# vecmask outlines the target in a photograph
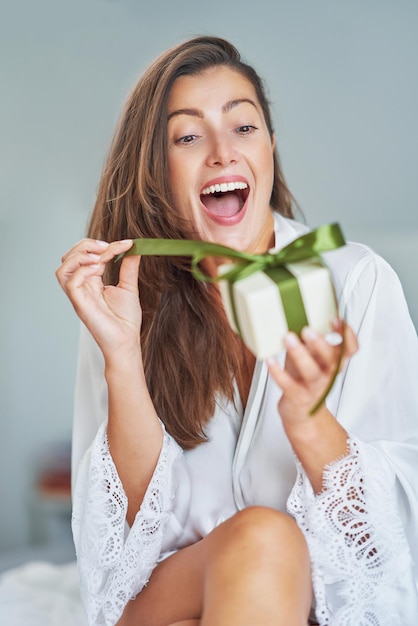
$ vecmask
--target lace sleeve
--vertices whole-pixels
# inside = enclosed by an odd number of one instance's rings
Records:
[[[84,459],[79,471],[74,497],[72,525],[81,583],[81,593],[90,626],[102,624],[113,625],[118,621],[127,602],[138,594],[146,583],[159,558],[165,527],[172,507],[172,470],[174,462],[181,456],[182,450],[174,440],[165,432],[159,460],[139,511],[131,528],[126,524],[127,499],[109,450],[105,424],[98,432],[91,449]]]
[[[288,501],[289,512],[295,517],[307,540],[311,557],[313,583],[315,595],[317,619],[321,625],[344,626],[354,625],[365,626],[391,626],[409,621],[399,621],[399,585],[411,576],[411,557],[394,498],[394,477],[373,447],[350,439],[348,443],[348,454],[327,467],[324,472],[324,489],[319,495],[315,495],[300,463],[298,462],[298,477]]]

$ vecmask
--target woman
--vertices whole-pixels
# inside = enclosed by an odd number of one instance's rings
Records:
[[[312,418],[308,411],[327,387],[335,369],[340,349],[307,327],[300,338],[290,332],[285,339],[285,351],[267,363],[255,359],[228,326],[216,284],[194,280],[189,259],[125,256],[119,266],[113,259],[131,248],[133,238],[201,239],[256,253],[280,248],[309,230],[293,220],[292,199],[280,170],[269,108],[260,78],[227,41],[212,37],[197,37],[168,51],[155,61],[135,86],[122,115],[101,181],[88,236],[65,255],[56,276],[84,325],[81,338],[73,442],[74,515],[73,528],[81,579],[81,589],[90,623],[145,626],[306,625],[312,604],[319,624],[415,624],[418,614],[416,557],[418,510],[414,467],[417,462],[418,364],[417,340],[398,280],[386,263],[363,245],[350,244],[324,255],[333,275],[344,325],[345,347],[340,373],[325,404]],[[215,261],[206,263],[205,271],[216,274]],[[342,334],[343,322],[335,321],[335,331]]]

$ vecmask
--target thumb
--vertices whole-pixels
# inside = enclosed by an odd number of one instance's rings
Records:
[[[141,257],[138,255],[133,255],[129,256],[125,256],[122,260],[119,274],[119,278],[118,287],[137,294],[139,293],[138,285],[139,269]]]

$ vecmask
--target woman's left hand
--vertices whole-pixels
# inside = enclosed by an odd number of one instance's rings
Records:
[[[315,492],[319,493],[323,487],[323,468],[347,453],[348,433],[330,412],[324,403],[313,416],[310,412],[326,391],[337,368],[342,369],[347,361],[358,349],[357,339],[352,329],[345,322],[337,321],[334,326],[334,330],[344,337],[344,342],[333,346],[322,336],[309,329],[304,329],[301,340],[292,332],[286,337],[286,345],[287,352],[284,369],[273,359],[268,359],[268,365],[270,373],[283,392],[278,404],[278,408],[286,434],[294,452],[302,464]]]
[[[334,325],[334,331],[344,337],[344,344],[331,345],[324,336],[308,328],[303,329],[300,340],[295,333],[289,333],[285,340],[287,354],[284,368],[281,368],[276,359],[268,359],[268,365],[270,373],[283,392],[282,396],[279,402],[279,412],[285,425],[294,425],[312,418],[310,412],[326,390],[338,365],[338,361],[341,357],[339,369],[343,368],[347,359],[357,352],[358,346],[356,337],[352,329],[339,319]]]

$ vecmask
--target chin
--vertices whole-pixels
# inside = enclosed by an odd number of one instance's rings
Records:
[[[253,243],[252,239],[248,238],[248,239],[237,236],[227,236],[225,237],[221,237],[217,238],[216,243],[232,248],[239,251],[244,252],[250,248]]]

